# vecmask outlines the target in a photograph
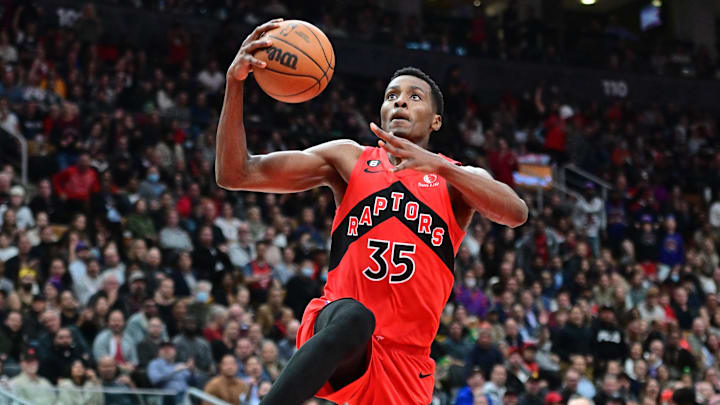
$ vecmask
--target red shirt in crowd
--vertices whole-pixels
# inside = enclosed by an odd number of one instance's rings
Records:
[[[518,161],[514,153],[508,148],[502,148],[499,150],[492,151],[489,156],[489,162],[490,168],[497,180],[503,182],[511,187],[515,187],[513,176],[513,172],[517,171],[519,167]]]
[[[55,190],[58,195],[64,195],[69,199],[74,200],[89,201],[90,195],[99,191],[99,182],[97,174],[93,169],[89,168],[83,169],[76,165],[67,168],[53,177],[53,183]]]
[[[565,121],[560,118],[557,114],[551,114],[546,120],[544,124],[546,131],[545,146],[547,149],[564,152],[566,149],[566,138]]]

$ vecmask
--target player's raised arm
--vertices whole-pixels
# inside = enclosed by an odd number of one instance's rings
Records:
[[[361,148],[352,141],[339,140],[330,142],[302,151],[284,151],[261,155],[252,155],[248,152],[243,121],[243,93],[244,83],[252,69],[263,69],[266,63],[251,56],[255,51],[272,45],[271,39],[260,37],[263,33],[278,27],[281,19],[275,19],[257,27],[245,40],[227,72],[227,80],[224,101],[218,124],[216,146],[216,181],[219,186],[227,189],[272,192],[280,193],[301,191],[323,185],[331,186],[335,190],[347,181],[338,173],[337,166],[342,164],[343,156],[349,156]]]

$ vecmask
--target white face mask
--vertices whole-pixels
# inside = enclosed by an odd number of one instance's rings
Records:
[[[477,284],[477,280],[474,278],[467,278],[466,277],[465,282],[466,287],[470,288],[474,288]]]

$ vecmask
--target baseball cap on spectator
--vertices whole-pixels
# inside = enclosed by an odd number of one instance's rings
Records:
[[[76,245],[75,251],[78,252],[82,250],[90,249],[89,248],[89,247],[85,242],[81,241]]]
[[[21,186],[17,185],[15,186],[14,186],[10,189],[9,194],[11,196],[19,196],[24,197],[25,195],[25,191],[23,187]]]
[[[140,271],[133,271],[129,278],[129,282],[132,283],[136,281],[145,281],[145,274]]]
[[[641,218],[641,222],[646,223],[652,223],[652,217],[648,214],[643,214]]]
[[[562,105],[559,110],[559,114],[561,119],[565,120],[572,117],[574,113],[573,109],[568,105]]]
[[[472,377],[476,374],[482,374],[484,377],[484,374],[483,369],[478,366],[474,366],[470,371],[467,376],[468,378]]]
[[[548,405],[562,403],[563,399],[561,395],[557,392],[553,391],[546,393],[545,400],[545,404]]]
[[[45,302],[46,300],[45,296],[42,294],[36,294],[34,295],[33,296],[33,302]]]
[[[537,345],[535,342],[529,341],[530,342],[525,342],[522,347],[522,350],[537,350]]]
[[[677,405],[697,405],[695,394],[694,390],[690,388],[680,388],[672,393],[672,397],[671,398],[673,403]]]
[[[161,348],[169,346],[174,347],[174,343],[170,340],[168,339],[164,339],[160,342],[159,347]]]
[[[27,362],[30,361],[34,361],[38,359],[37,354],[35,348],[30,347],[30,348],[25,349],[21,354],[21,361]]]

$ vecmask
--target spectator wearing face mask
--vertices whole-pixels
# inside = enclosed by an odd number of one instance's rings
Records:
[[[490,306],[490,302],[483,292],[481,287],[478,283],[475,274],[467,270],[463,283],[459,285],[455,288],[455,298],[458,303],[464,305],[469,314],[482,318],[485,317]]]
[[[157,166],[150,166],[147,171],[146,179],[141,182],[138,189],[138,193],[140,197],[149,201],[154,201],[159,199],[159,198],[167,188],[165,184],[160,181],[160,173]]]
[[[320,286],[316,278],[317,277],[314,263],[310,260],[304,260],[298,269],[295,276],[289,279],[286,288],[287,292],[285,302],[286,305],[292,309],[296,319],[301,319],[305,308],[312,298],[319,297],[321,293]]]

